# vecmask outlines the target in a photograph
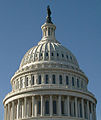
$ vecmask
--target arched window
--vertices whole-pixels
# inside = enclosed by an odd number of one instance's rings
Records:
[[[71,61],[72,60],[72,56],[70,56]]]
[[[50,101],[46,100],[45,105],[45,114],[49,114],[49,102]]]
[[[50,37],[50,28],[48,28],[48,34]]]
[[[61,101],[61,113],[64,114],[64,101]]]
[[[67,75],[66,77],[66,85],[70,84],[69,83],[69,80]]]
[[[48,57],[48,53],[46,51],[46,57]]]
[[[83,81],[81,81],[81,88],[83,88]]]
[[[59,53],[57,53],[57,58],[59,55]]]
[[[74,77],[72,77],[72,86],[74,86]]]
[[[28,77],[26,77],[26,86],[28,86]]]
[[[47,74],[45,77],[45,84],[48,84],[49,82],[49,78]]]
[[[79,89],[79,79],[77,79],[77,86]]]
[[[34,85],[34,76],[32,76],[32,85]]]
[[[40,53],[41,58],[42,57],[42,53]]]
[[[54,53],[52,51],[51,56],[54,56]]]
[[[41,76],[40,74],[38,78],[39,80],[39,84],[41,84]]]
[[[53,114],[57,114],[57,107],[56,100],[53,100]]]
[[[37,113],[40,114],[41,112],[41,101],[38,101],[38,106]]]
[[[68,55],[66,55],[66,56],[68,60]]]
[[[62,54],[62,59],[64,56],[64,54]]]
[[[55,75],[52,75],[52,83],[55,84],[56,83],[55,79]]]
[[[60,75],[59,78],[59,83],[62,84],[62,75]]]

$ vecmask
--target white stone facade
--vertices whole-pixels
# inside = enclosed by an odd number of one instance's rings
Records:
[[[30,49],[25,55],[21,62],[19,69],[14,75],[11,80],[12,90],[5,98],[3,102],[4,104],[4,112],[5,120],[59,120],[96,120],[96,103],[97,103],[96,99],[93,94],[88,91],[87,87],[88,83],[88,79],[79,67],[78,63],[74,55],[67,49],[60,44],[55,38],[55,30],[56,28],[54,24],[50,23],[45,23],[42,27],[43,35],[42,39],[38,44],[38,45]]]

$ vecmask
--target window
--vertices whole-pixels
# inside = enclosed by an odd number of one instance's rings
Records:
[[[61,101],[61,113],[64,114],[64,101]]]
[[[81,81],[81,88],[83,88],[83,81]]]
[[[50,28],[48,28],[48,34],[50,37]]]
[[[72,60],[72,56],[70,56],[71,61]]]
[[[57,58],[59,56],[58,52],[57,54]]]
[[[39,75],[39,84],[41,84],[41,75]]]
[[[32,85],[34,85],[34,76],[32,76]]]
[[[46,53],[46,56],[48,56],[48,53]]]
[[[77,79],[77,86],[79,89],[79,79]]]
[[[28,77],[26,77],[26,86],[28,86]]]
[[[38,106],[37,113],[40,114],[41,112],[41,101],[38,101]]]
[[[70,84],[69,83],[68,76],[66,76],[66,85]]]
[[[40,56],[42,56],[42,53],[40,53]]]
[[[48,76],[47,74],[45,77],[45,84],[48,84],[49,83]]]
[[[19,89],[19,81],[17,79],[16,85],[16,89]]]
[[[64,56],[64,54],[62,54],[62,59]]]
[[[37,57],[37,54],[35,54],[35,57]]]
[[[56,83],[55,79],[55,75],[52,75],[52,83],[55,84]]]
[[[68,60],[68,55],[66,55],[66,56]]]
[[[49,114],[49,102],[50,101],[46,100],[45,105],[45,114]]]
[[[74,77],[72,77],[72,86],[74,86]]]
[[[21,79],[20,84],[20,88],[23,88],[23,79]]]
[[[54,56],[53,52],[52,54],[51,52],[51,56]]]
[[[59,78],[59,83],[62,84],[62,75],[60,75]]]
[[[53,100],[53,114],[57,114],[57,107],[56,100]]]

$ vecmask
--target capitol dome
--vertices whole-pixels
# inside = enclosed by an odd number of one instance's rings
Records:
[[[37,44],[39,45],[35,46],[28,51],[24,56],[22,60],[20,65],[20,69],[26,67],[24,66],[29,66],[33,64],[40,64],[44,62],[53,63],[57,63],[61,64],[74,66],[75,68],[79,68],[77,61],[75,57],[69,50],[64,47],[56,40],[51,36],[47,36],[47,38],[42,38],[42,40]],[[49,23],[45,24],[45,25],[49,26]],[[53,24],[50,26],[53,27]]]
[[[4,112],[5,120],[96,120],[96,104],[97,102],[95,96],[90,92],[89,91],[87,87],[88,85],[88,79],[84,73],[80,68],[76,58],[73,54],[71,54],[73,53],[63,46],[56,40],[55,35],[56,26],[52,23],[51,18],[51,12],[49,7],[48,5],[47,11],[48,15],[46,18],[46,22],[41,27],[43,35],[41,41],[39,41],[38,45],[31,48],[24,56],[22,60],[19,68],[11,79],[12,91],[9,93],[7,95],[4,99],[3,104],[4,102]]]

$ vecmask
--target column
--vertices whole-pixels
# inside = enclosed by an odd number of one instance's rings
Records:
[[[18,114],[17,118],[21,117],[20,116],[20,99],[18,99]]]
[[[10,120],[10,103],[8,103],[8,120]]]
[[[80,117],[80,103],[79,99],[77,103],[78,107],[78,117]]]
[[[96,120],[96,103],[94,103],[94,120]]]
[[[26,119],[27,113],[27,98],[25,96],[24,101],[24,116]]]
[[[43,116],[43,96],[41,96],[41,116]]]
[[[72,111],[71,111],[73,118],[74,116],[74,110],[75,112],[74,107],[74,101],[72,99],[71,103],[71,107]]]
[[[31,74],[29,74],[29,78],[28,85],[31,86],[31,83],[32,79]]]
[[[84,99],[81,100],[82,104],[82,118],[84,118]]]
[[[5,105],[6,108],[5,115],[6,113],[5,120],[7,120],[7,105]]]
[[[31,100],[29,98],[28,103],[28,117],[31,117]]]
[[[24,101],[23,99],[22,110],[22,118],[24,118]]]
[[[77,97],[75,97],[75,116],[78,117],[78,113],[77,104]]]
[[[92,120],[93,120],[93,103],[91,101],[91,114]]]
[[[35,111],[34,114],[35,112],[35,117],[37,117],[37,99],[35,102]]]
[[[87,116],[88,120],[89,120],[90,116],[89,105],[89,101],[87,101]]]
[[[52,96],[50,96],[50,116],[54,115],[53,114],[53,103]]]
[[[4,120],[6,120],[6,106],[4,106]]]
[[[41,75],[42,83],[43,85],[45,82],[45,80],[44,82],[45,78],[44,74]]]
[[[15,115],[14,106],[14,101],[12,101],[12,120],[14,120],[14,113]]]
[[[59,108],[58,109],[58,113],[60,117],[61,115],[61,96],[59,95],[58,102],[58,106]]]
[[[35,104],[35,96],[32,96],[32,117],[34,116],[35,108],[34,110]]]
[[[67,115],[70,116],[70,109],[69,100],[69,96],[67,96]]]

